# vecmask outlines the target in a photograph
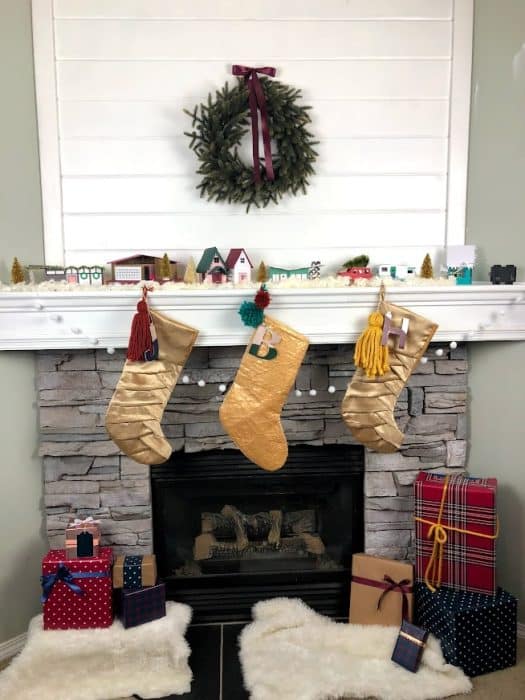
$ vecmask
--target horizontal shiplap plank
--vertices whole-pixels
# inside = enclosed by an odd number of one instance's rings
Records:
[[[170,139],[111,140],[104,139],[62,140],[61,145],[62,174],[68,176],[95,175],[187,175],[191,177],[197,163],[195,155],[189,148],[189,138],[180,136]],[[447,159],[447,139],[332,139],[322,141],[316,148],[319,154],[316,164],[316,172],[321,175],[402,173],[445,174]],[[251,163],[251,141],[247,136],[240,153],[246,163]]]
[[[263,56],[265,63],[302,58],[323,60],[357,58],[450,58],[452,26],[451,21],[433,22],[368,21],[354,22],[327,21],[322,23],[266,20],[258,23],[255,32],[253,22],[232,20],[226,23],[214,21],[146,22],[142,20],[59,20],[54,24],[57,59],[132,60],[186,60],[195,57],[195,44],[199,43],[199,59],[231,61],[234,56]]]
[[[413,18],[442,19],[450,18],[452,13],[452,0],[321,0],[252,0],[244,3],[234,0],[111,0],[54,0],[55,16],[65,18],[109,18],[179,19],[188,17],[203,18],[215,17],[224,19],[259,18],[322,18],[345,19],[391,18]]]
[[[209,202],[200,198],[196,189],[198,176],[188,177],[129,177],[63,178],[63,205],[65,213],[114,212],[202,212],[212,216],[226,208],[242,211],[243,206]],[[446,178],[442,176],[396,176],[314,177],[307,195],[300,195],[283,200],[278,207],[281,212],[345,211],[368,209],[376,210],[423,209],[442,209],[445,205]]]
[[[335,137],[377,137],[396,138],[447,137],[448,100],[350,100],[340,99],[335,103],[331,100],[312,100],[308,103],[312,108],[311,113],[315,135],[321,139]],[[145,138],[171,138],[189,129],[191,125],[187,115],[171,101],[138,102],[134,101],[119,102],[113,101],[64,101],[59,104],[60,125],[62,137],[67,139],[84,138],[120,138],[124,139]]]
[[[386,244],[403,246],[444,245],[445,213],[434,211],[408,212],[404,211],[355,213],[319,213],[288,215],[265,210],[264,215],[256,216],[242,212],[236,214],[224,209],[220,217],[201,214],[80,215],[67,215],[63,218],[67,250],[102,251],[106,247],[123,250],[146,244],[160,250],[206,247],[212,245],[236,247],[245,246],[252,241],[269,249],[315,247],[320,245],[320,236],[324,247],[340,248],[345,251],[349,247],[380,247]]]
[[[218,61],[128,61],[122,62],[100,61],[58,61],[57,66],[59,100],[173,100],[173,111],[180,110],[183,106],[193,107],[193,102],[205,100],[209,91],[214,91],[231,77],[231,65]],[[293,62],[282,62],[279,66],[278,79],[302,89],[305,100],[346,98],[429,99],[446,98],[448,94],[450,62],[438,60],[418,61],[384,61],[376,60],[348,61],[336,60],[327,62],[302,60]]]

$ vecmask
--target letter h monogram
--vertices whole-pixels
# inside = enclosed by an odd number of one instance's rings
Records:
[[[409,324],[409,319],[403,317],[401,323],[401,327],[399,328],[392,325],[392,314],[389,310],[384,317],[383,330],[381,343],[383,346],[387,345],[389,336],[399,336],[399,348],[403,349],[405,346]]]

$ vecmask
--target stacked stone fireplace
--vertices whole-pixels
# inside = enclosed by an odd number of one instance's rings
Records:
[[[40,448],[44,469],[44,507],[46,527],[51,547],[62,547],[65,525],[72,516],[91,516],[100,519],[104,543],[113,546],[118,554],[150,553],[153,548],[151,491],[149,467],[138,464],[121,454],[105,432],[104,415],[124,362],[124,351],[117,351],[112,355],[98,349],[75,351],[43,351],[38,353],[38,390],[41,437]],[[420,363],[396,405],[396,419],[406,435],[402,450],[392,456],[365,451],[364,508],[365,549],[370,553],[402,559],[411,558],[413,546],[412,509],[412,483],[419,469],[443,472],[463,470],[466,458],[467,358],[465,345],[454,349],[436,344],[429,348],[426,363]],[[290,445],[352,444],[352,437],[340,418],[340,403],[354,371],[352,345],[317,345],[310,348],[298,375],[295,388],[302,392],[301,397],[292,392],[282,414],[283,423]],[[240,347],[195,348],[185,370],[190,383],[179,382],[164,414],[163,428],[174,449],[193,452],[234,447],[218,420],[218,409],[223,396],[218,386],[232,382],[243,351]],[[196,383],[202,379],[207,383],[202,387]],[[328,391],[329,385],[335,387],[335,394]]]

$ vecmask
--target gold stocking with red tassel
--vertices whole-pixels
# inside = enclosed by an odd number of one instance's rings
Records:
[[[166,461],[173,450],[163,433],[160,424],[165,407],[198,335],[197,330],[147,307],[147,288],[144,288],[142,300],[137,304],[137,312],[133,320],[126,362],[106,414],[106,428],[111,438],[127,456],[142,464],[157,464]]]

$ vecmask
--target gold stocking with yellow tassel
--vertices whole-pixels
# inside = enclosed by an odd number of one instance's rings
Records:
[[[386,453],[395,452],[401,446],[404,436],[395,422],[394,409],[398,396],[427,348],[438,325],[404,308],[393,305],[384,300],[384,287],[382,286],[377,310],[369,316],[369,325],[357,342],[354,357],[356,371],[346,391],[341,410],[343,419],[357,441],[374,451]]]

